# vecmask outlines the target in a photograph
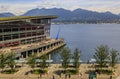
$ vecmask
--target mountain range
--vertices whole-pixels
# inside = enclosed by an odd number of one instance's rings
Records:
[[[59,18],[54,20],[54,21],[71,22],[87,22],[85,21],[90,22],[96,22],[100,21],[105,22],[111,22],[120,21],[120,15],[117,15],[110,12],[109,11],[105,12],[99,12],[91,11],[83,9],[79,9],[81,8],[72,11],[61,8],[53,8],[49,9],[41,8],[43,9],[36,8],[34,9],[32,9],[28,11],[22,15],[20,16],[35,16],[50,15],[55,15],[59,16]],[[3,15],[2,17],[16,16],[14,14],[8,13],[2,13],[1,15],[0,13],[0,18],[2,14]]]
[[[0,17],[8,17],[15,16],[15,15],[9,12],[7,13],[0,13]]]

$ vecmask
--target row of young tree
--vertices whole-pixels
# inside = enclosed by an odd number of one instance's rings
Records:
[[[46,55],[44,55],[40,57],[38,57],[34,54],[32,55],[27,59],[28,64],[32,69],[33,67],[33,71],[34,69],[38,64],[39,66],[39,68],[44,71],[44,70],[47,66],[48,63],[45,61],[48,59]],[[38,60],[38,61],[37,62],[37,60]]]
[[[95,60],[96,58],[96,63],[100,66],[97,66],[101,68],[99,69],[102,70],[102,68],[106,66],[110,66],[111,68],[115,68],[115,67],[119,60],[119,55],[118,51],[112,48],[110,51],[110,48],[106,45],[102,45],[98,46],[95,50],[96,51],[94,55]]]
[[[74,70],[78,70],[78,69],[80,65],[80,57],[81,51],[76,48],[74,51],[74,53],[72,54],[70,49],[68,47],[64,47],[61,52],[62,62],[62,67],[66,70],[68,67],[69,69],[69,64],[73,64],[73,67],[76,69]],[[72,60],[72,62],[69,61]]]
[[[117,50],[113,49],[110,50],[108,46],[104,45],[102,45],[98,46],[96,49],[95,47],[95,52],[94,57],[96,60],[96,64],[100,66],[97,66],[102,70],[104,66],[108,65],[112,67],[113,68],[115,68],[115,65],[118,63],[119,59],[119,54]],[[81,51],[76,48],[74,51],[74,53],[72,54],[70,49],[68,47],[64,47],[61,51],[62,62],[62,66],[66,71],[68,67],[69,69],[69,66],[72,62],[74,68],[75,68],[77,71],[80,65],[80,57]],[[11,68],[11,73],[14,69],[15,67],[15,60],[14,62],[15,58],[15,54],[11,53],[10,54],[6,56],[7,55],[1,54],[0,57],[0,67],[2,70],[7,66]],[[45,55],[41,57],[36,57],[36,55],[31,55],[27,60],[28,64],[33,68],[37,65],[39,64],[42,70],[43,69],[47,66],[46,59],[47,61],[47,56]],[[38,59],[43,60],[41,61],[43,62],[39,63],[35,60]],[[72,60],[74,61],[70,62],[71,58]]]
[[[14,73],[15,71],[16,62],[15,61],[15,54],[11,53],[7,55],[1,54],[0,57],[0,68],[3,70],[0,72],[4,72],[5,67],[9,67],[10,68],[10,72],[8,73]],[[34,68],[35,66],[39,64],[40,64],[40,67],[43,71],[46,66],[47,66],[46,59],[47,61],[47,56],[45,55],[41,57],[36,57],[36,55],[31,55],[27,60],[27,64],[29,64],[31,68],[35,69]],[[36,62],[36,59],[40,59],[44,62],[40,63]]]
[[[111,50],[107,45],[101,45],[96,48],[95,49],[95,54],[92,56],[95,58],[96,62],[95,61],[96,67],[94,67],[100,69],[100,72],[102,72],[102,69],[106,67],[111,67],[113,70],[116,66],[116,64],[118,64],[119,59],[120,59],[118,51],[112,48]],[[75,49],[73,55],[71,54],[71,50],[68,48],[66,47],[62,49],[61,54],[63,62],[62,60],[62,67],[66,70],[69,66],[71,58],[72,60],[73,58],[73,62],[72,62],[75,69],[78,70],[78,69],[80,65],[80,61],[79,63],[80,59],[80,53],[82,52],[77,49]]]
[[[80,52],[77,48],[74,50],[74,54],[72,56],[71,51],[68,47],[64,47],[60,52],[61,52],[62,62],[62,67],[66,70],[69,66],[70,63],[71,65],[70,60],[72,59],[73,60],[72,64],[73,62],[73,66],[77,71],[80,65],[80,56],[81,50]],[[39,65],[37,64],[41,65],[39,66],[41,70],[44,70],[46,67],[48,63],[46,63],[47,58],[48,59],[46,55],[44,55],[41,57],[36,57],[36,55],[31,55],[28,59],[28,63],[33,69],[34,71],[34,67],[37,65],[35,64]],[[41,62],[39,63],[35,60],[41,60]]]

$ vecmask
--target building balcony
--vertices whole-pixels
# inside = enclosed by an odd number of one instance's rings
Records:
[[[55,43],[60,42],[63,44],[64,44],[64,40],[62,39],[56,39],[58,40],[54,39],[49,39],[45,40],[41,42],[29,44],[21,45],[15,47],[11,47],[0,49],[0,53],[7,54],[11,53],[12,52],[16,54],[20,54],[19,53],[31,50],[37,49],[41,47],[45,47],[46,45],[46,47],[50,45],[54,45]]]
[[[1,45],[3,43],[10,43],[11,42],[24,40],[34,38],[46,36],[47,35],[40,35],[36,36],[33,36],[21,38],[8,40],[2,41],[0,41]]]
[[[8,35],[17,34],[24,33],[33,32],[37,32],[35,31],[40,32],[45,30],[42,29],[40,30],[29,30],[21,31],[11,32],[13,31],[9,32],[6,32],[0,33],[0,35]]]

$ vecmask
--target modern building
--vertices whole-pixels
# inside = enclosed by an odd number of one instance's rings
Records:
[[[48,53],[64,45],[65,45],[64,40],[62,39],[54,39],[50,38],[50,31],[51,19],[54,19],[58,17],[56,16],[20,16],[18,17],[1,18],[0,19],[0,54],[8,54],[12,52],[16,54],[16,58],[24,57],[25,58],[31,54],[35,54],[35,53],[39,55],[37,56],[40,56],[44,54]]]

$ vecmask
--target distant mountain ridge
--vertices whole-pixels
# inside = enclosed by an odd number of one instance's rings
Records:
[[[8,17],[15,16],[15,15],[9,12],[7,13],[0,13],[0,17]]]
[[[102,13],[98,12],[92,11],[78,8],[78,9],[72,11],[61,8],[53,8],[49,9],[41,8],[43,9],[35,8],[36,9],[32,9],[28,11],[22,15],[20,16],[35,16],[50,15],[56,15],[60,17],[56,19],[53,21],[66,22],[99,22],[97,21],[102,22],[113,22],[120,21],[120,14],[118,15],[112,13],[108,11],[106,12],[100,12]],[[10,13],[0,13],[0,17],[4,17],[15,16],[14,14]]]
[[[57,8],[47,9],[43,8],[41,9],[36,8],[36,9],[29,10],[29,11],[22,15],[25,16],[31,16],[36,15],[34,16],[38,15],[36,16],[41,15],[58,15],[59,17],[59,18],[55,20],[60,21],[79,21],[77,22],[82,21],[80,22],[89,21],[115,21],[120,19],[120,16],[114,14],[110,12],[103,12],[103,13],[91,11],[82,9],[77,9],[73,11],[62,9],[64,8]]]

